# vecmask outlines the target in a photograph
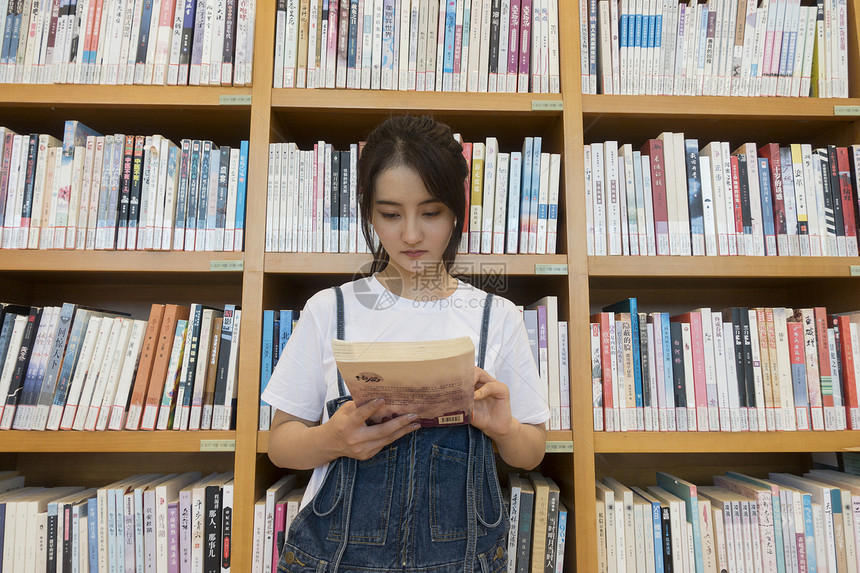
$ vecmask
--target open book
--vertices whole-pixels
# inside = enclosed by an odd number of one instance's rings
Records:
[[[385,398],[385,404],[371,419],[371,423],[379,423],[399,415],[416,413],[422,426],[448,426],[469,423],[474,400],[474,378],[475,348],[469,336],[454,339],[418,342],[350,342],[332,339],[332,347],[338,368],[357,407],[378,398]]]

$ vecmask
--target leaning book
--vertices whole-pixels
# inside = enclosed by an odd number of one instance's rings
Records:
[[[386,402],[371,419],[371,423],[380,423],[399,415],[414,413],[419,416],[418,422],[426,427],[469,424],[474,400],[474,380],[475,348],[469,336],[447,340],[416,342],[351,342],[332,340],[333,353],[339,370],[350,393],[358,406],[382,397]]]

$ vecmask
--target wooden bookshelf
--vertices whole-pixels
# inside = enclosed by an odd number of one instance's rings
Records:
[[[48,456],[29,455],[59,451],[79,469],[40,461],[39,473],[62,483],[79,476],[94,484],[159,459],[158,469],[232,466],[235,472],[233,556],[234,571],[249,571],[252,559],[253,505],[279,472],[267,459],[269,433],[257,430],[263,308],[300,308],[310,293],[347,278],[371,261],[368,255],[264,252],[268,150],[271,142],[295,141],[305,146],[321,139],[340,145],[357,142],[379,121],[395,113],[431,113],[474,142],[495,135],[503,148],[521,144],[524,135],[542,135],[545,149],[564,153],[557,255],[460,256],[458,262],[487,274],[498,265],[514,284],[512,299],[522,304],[545,294],[558,294],[561,311],[570,326],[572,432],[550,432],[543,469],[560,483],[566,500],[576,501],[567,541],[566,572],[596,571],[594,477],[615,474],[622,479],[627,461],[695,463],[713,454],[724,469],[751,456],[795,462],[803,453],[860,450],[859,432],[703,433],[596,433],[592,427],[589,316],[600,305],[645,291],[644,300],[654,305],[667,301],[693,309],[733,297],[743,302],[814,300],[860,309],[860,288],[852,276],[860,258],[706,257],[589,257],[586,252],[582,144],[610,139],[637,144],[664,131],[682,131],[703,141],[716,137],[737,144],[748,141],[857,143],[860,132],[859,118],[835,114],[836,106],[860,107],[860,72],[852,74],[849,98],[841,100],[580,95],[578,3],[559,2],[562,94],[411,93],[391,91],[272,89],[275,0],[257,2],[253,87],[74,86],[5,84],[0,92],[0,124],[22,132],[57,132],[65,119],[77,119],[106,133],[160,133],[171,138],[194,137],[236,145],[241,138],[250,140],[244,253],[0,251],[0,290],[33,304],[107,301],[139,316],[153,302],[241,303],[243,309],[237,430],[224,432],[0,432],[0,459],[25,470]],[[849,45],[851,70],[860,67],[858,10],[849,2]]]

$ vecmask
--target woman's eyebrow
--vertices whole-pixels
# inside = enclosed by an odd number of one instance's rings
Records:
[[[401,206],[404,205],[400,202],[389,200],[380,199],[374,202],[378,205],[382,205]],[[419,203],[419,206],[434,203],[442,203],[442,201],[438,199],[434,198],[430,198]]]

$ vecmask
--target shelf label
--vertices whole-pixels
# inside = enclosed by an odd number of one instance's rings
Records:
[[[239,272],[243,271],[243,260],[239,259],[240,260],[216,260],[210,261],[210,272]]]
[[[243,95],[219,95],[219,105],[251,105],[251,94],[245,94]]]
[[[531,105],[532,111],[563,111],[563,100],[532,100]]]
[[[231,452],[235,451],[235,439],[219,440],[208,440],[204,439],[200,441],[200,452]]]
[[[849,268],[849,275],[852,277],[860,277],[860,265],[851,265]]]
[[[860,116],[860,106],[834,105],[833,112],[835,116]]]
[[[568,264],[535,264],[535,275],[568,275]]]
[[[573,453],[573,445],[572,441],[546,441],[546,453]]]

